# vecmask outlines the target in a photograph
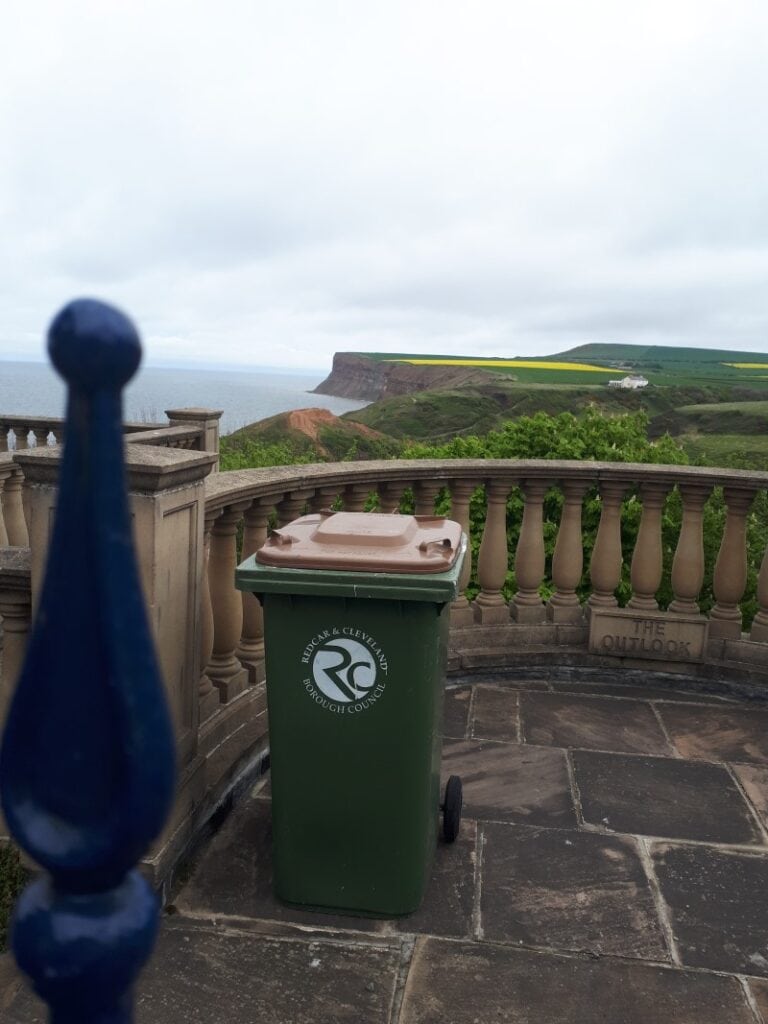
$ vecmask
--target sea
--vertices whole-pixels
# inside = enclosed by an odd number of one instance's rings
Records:
[[[165,409],[199,407],[222,410],[221,433],[230,433],[246,425],[282,412],[303,408],[324,408],[337,415],[363,407],[366,402],[309,393],[328,375],[322,372],[310,373],[267,371],[143,367],[127,388],[124,397],[124,419],[135,422],[166,422]],[[65,386],[51,366],[45,363],[0,361],[0,415],[64,416]]]

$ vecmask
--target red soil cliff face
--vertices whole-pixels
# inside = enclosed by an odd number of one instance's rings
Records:
[[[290,429],[301,432],[317,443],[320,428],[324,426],[332,426],[342,422],[345,428],[371,438],[379,438],[383,435],[371,428],[359,423],[344,422],[328,410],[317,408],[294,410],[286,414],[286,426]]]
[[[335,353],[331,374],[314,389],[315,393],[373,401],[423,390],[449,390],[470,384],[482,383],[487,384],[493,379],[493,374],[487,370],[449,366],[418,366],[406,363],[387,362],[352,353]],[[503,378],[508,381],[514,378],[507,374]]]

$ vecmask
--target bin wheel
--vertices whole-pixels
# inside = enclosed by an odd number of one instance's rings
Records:
[[[463,801],[461,777],[453,775],[448,778],[445,790],[445,798],[443,806],[443,838],[446,843],[453,843],[459,834]]]

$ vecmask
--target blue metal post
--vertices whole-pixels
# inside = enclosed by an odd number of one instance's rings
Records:
[[[47,342],[52,362],[69,385],[66,430],[57,508],[42,593],[25,662],[10,710],[0,753],[0,790],[7,823],[18,842],[48,874],[30,884],[19,899],[12,928],[12,946],[19,964],[50,1007],[53,1024],[128,1024],[132,1019],[132,985],[154,946],[158,917],[157,897],[134,866],[165,823],[174,790],[174,736],[145,611],[132,541],[124,475],[121,390],[140,365],[141,347],[134,325],[116,309],[91,300],[79,300],[62,309],[51,325]]]

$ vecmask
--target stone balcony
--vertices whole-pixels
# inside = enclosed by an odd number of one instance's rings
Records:
[[[416,1024],[508,1021],[514,1024],[641,1024],[666,1018],[684,1024],[762,1024],[768,1012],[768,706],[755,688],[671,684],[667,677],[561,669],[453,678],[446,694],[444,772],[461,774],[465,789],[465,815],[457,843],[438,847],[431,887],[419,912],[402,920],[373,920],[300,912],[280,905],[271,893],[269,778],[263,778],[245,792],[190,864],[190,873],[168,900],[158,950],[140,985],[139,1024],[178,1024],[209,1019],[280,1024]],[[34,1024],[45,1012],[8,968],[2,1004],[7,1024]]]
[[[542,462],[399,462],[301,466],[212,474],[215,452],[178,446],[176,436],[127,446],[127,464],[143,583],[177,729],[181,786],[172,820],[145,866],[170,907],[157,955],[144,978],[139,1019],[177,1021],[229,1017],[234,1021],[474,1022],[651,1021],[663,1014],[686,1024],[768,1022],[768,929],[763,899],[768,861],[764,820],[768,809],[768,689],[768,563],[748,565],[746,533],[752,499],[768,487],[768,474],[681,467]],[[269,525],[336,502],[359,512],[374,498],[382,509],[395,509],[410,489],[417,513],[432,513],[441,492],[449,494],[451,514],[468,529],[473,496],[484,494],[486,515],[475,544],[476,592],[453,605],[444,755],[447,770],[463,775],[466,819],[456,846],[439,848],[433,882],[422,911],[396,923],[289,913],[270,897],[268,755],[263,622],[257,600],[234,590],[234,566],[263,542]],[[0,549],[0,608],[6,632],[0,695],[7,699],[36,597],[55,500],[59,450],[42,446],[0,455],[5,530],[14,547]],[[703,509],[714,487],[724,487],[726,512],[719,552],[708,565],[701,544]],[[672,490],[682,503],[682,524],[670,567],[661,548],[661,514]],[[10,977],[0,1001],[12,1022],[39,1020],[40,1010]],[[621,510],[626,495],[635,495],[642,509],[635,550],[622,551]],[[519,541],[507,549],[507,499],[513,489],[523,497]],[[745,624],[740,604],[749,572],[758,573],[757,613]],[[599,524],[591,537],[582,527],[582,505],[593,488],[600,496]],[[551,489],[563,498],[558,522],[545,522],[543,502]],[[626,609],[614,596],[623,574],[632,586]],[[544,530],[558,537],[551,566],[544,559]],[[585,546],[591,551],[587,600],[582,589]],[[656,595],[665,581],[673,594],[668,607],[659,607]],[[516,590],[510,600],[503,590],[511,572]]]

